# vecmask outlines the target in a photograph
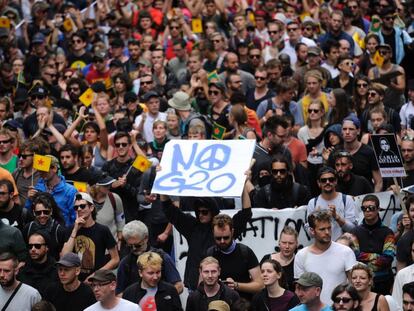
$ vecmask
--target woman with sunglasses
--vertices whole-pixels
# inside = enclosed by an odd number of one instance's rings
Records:
[[[333,80],[331,84],[332,88],[339,88],[344,90],[348,96],[352,96],[354,84],[354,79],[352,76],[354,69],[355,63],[350,55],[341,55],[338,60],[337,67],[339,71],[339,75]]]
[[[287,311],[298,305],[300,302],[297,296],[292,292],[284,288],[280,285],[281,283],[283,273],[281,264],[277,261],[272,259],[267,259],[260,265],[261,271],[261,276],[264,282],[265,288],[254,296],[252,302],[252,311]]]
[[[371,288],[373,284],[373,273],[371,269],[366,265],[362,263],[356,263],[351,270],[351,282],[357,291],[361,299],[361,311],[390,311],[389,306],[385,297],[384,296],[371,291]]]
[[[60,210],[51,194],[44,192],[39,192],[33,200],[31,207],[34,216],[34,220],[27,224],[24,228],[22,232],[26,242],[31,234],[40,230],[48,232],[50,236],[49,254],[58,260],[60,252],[66,240],[66,229],[64,226],[64,220],[61,215]]]
[[[361,75],[357,77],[356,77],[354,82],[355,84],[353,90],[352,103],[353,101],[353,108],[357,115],[360,116],[367,107],[368,103],[367,101],[368,93],[368,88],[370,85],[370,80],[367,76],[363,76]]]
[[[352,285],[346,284],[341,284],[334,288],[331,296],[331,300],[333,301],[332,309],[335,311],[361,311],[361,298],[358,293],[356,289]]]

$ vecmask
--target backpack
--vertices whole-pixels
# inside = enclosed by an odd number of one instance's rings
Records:
[[[183,137],[187,137],[188,136],[189,126],[190,125],[192,120],[197,119],[201,120],[204,123],[206,131],[206,139],[210,139],[212,135],[213,130],[213,126],[211,122],[206,116],[199,113],[194,113],[186,122],[184,130]]]
[[[345,209],[346,206],[346,199],[347,195],[343,193],[341,193],[342,197],[342,201]],[[317,196],[314,200],[314,209],[316,209],[316,204],[319,196]]]
[[[53,219],[52,220],[50,224],[47,228],[47,232],[49,233],[50,237],[55,237],[56,244],[59,245],[58,232],[58,230],[61,225]],[[27,242],[29,239],[30,235],[38,230],[40,229],[38,228],[34,228],[34,230],[32,233],[31,231],[35,222],[33,221],[31,221],[27,232]],[[54,234],[52,231],[55,224],[56,224],[56,226],[54,230]]]

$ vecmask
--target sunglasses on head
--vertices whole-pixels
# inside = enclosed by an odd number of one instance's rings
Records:
[[[52,213],[51,212],[50,210],[37,210],[39,211],[34,211],[35,216],[39,216],[43,215],[48,216]]]
[[[376,211],[377,209],[378,208],[374,205],[370,205],[364,206],[362,204],[361,209],[363,212],[367,212]]]
[[[333,299],[334,303],[340,303],[342,301],[344,303],[348,303],[353,300],[351,299],[353,298],[343,297],[336,297]]]
[[[74,205],[74,210],[77,211],[79,209],[84,209],[89,205],[87,204],[81,204],[77,205]]]
[[[38,250],[44,245],[47,245],[43,243],[32,243],[34,244],[29,243],[28,246],[28,248],[29,250],[33,248],[33,247]]]
[[[328,183],[326,182],[332,183],[336,181],[336,178],[334,177],[330,177],[326,178],[321,178],[318,180],[322,183]]]

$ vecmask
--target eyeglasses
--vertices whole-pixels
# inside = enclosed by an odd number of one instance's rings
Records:
[[[141,81],[141,84],[144,85],[148,85],[153,83],[152,79],[151,81]]]
[[[367,93],[369,98],[371,96],[374,97],[378,95],[378,93],[376,92],[369,92]]]
[[[269,36],[270,35],[279,33],[279,31],[268,31]]]
[[[249,55],[249,57],[254,59],[258,59],[262,56],[258,54],[251,54],[253,55]]]
[[[218,91],[208,91],[208,95],[217,95],[221,92]]]
[[[34,155],[35,154],[20,154],[19,153],[18,158],[27,159],[25,158],[30,157]]]
[[[11,142],[11,139],[7,139],[9,140],[4,140],[0,141],[0,145],[5,144],[7,144]]]
[[[341,302],[342,301],[344,303],[348,303],[353,300],[351,299],[353,298],[344,297],[336,297],[333,299],[334,303],[338,303],[337,304]]]
[[[130,144],[126,143],[115,143],[115,146],[118,148],[123,147],[123,148],[128,146]]]
[[[348,6],[348,8],[352,10],[352,9],[356,9],[359,7],[355,5],[356,6]]]
[[[308,113],[319,113],[320,110],[318,109],[313,109],[309,108],[308,111]]]
[[[37,210],[39,211],[34,211],[35,216],[39,216],[43,215],[48,216],[52,213],[51,212],[50,210]]]
[[[38,100],[42,100],[46,97],[43,95],[32,95],[31,98],[33,100],[40,99]]]
[[[226,241],[230,239],[230,236],[216,236],[213,238],[217,241],[221,241],[222,240]]]
[[[368,83],[358,83],[356,84],[358,88],[366,88],[368,85]]]
[[[220,40],[212,40],[213,43],[220,43],[222,41]]]
[[[43,245],[47,245],[44,243],[35,243],[33,244],[28,244],[28,248],[29,250],[33,248],[34,246],[34,248],[39,250]]]
[[[80,88],[78,88],[72,87],[74,88],[69,88],[68,91],[71,92],[76,92],[80,90]]]
[[[0,192],[0,196],[8,195],[10,193],[8,192]]]
[[[271,171],[272,175],[276,176],[280,173],[281,175],[285,175],[287,173],[287,169],[272,169]]]
[[[168,28],[173,29],[178,29],[181,27],[175,26],[171,26]]]
[[[82,43],[82,40],[78,39],[74,40],[72,40],[72,43]]]
[[[71,75],[65,75],[62,77],[66,80],[67,79],[69,79],[73,76]]]
[[[74,210],[77,211],[79,209],[84,209],[89,205],[87,204],[81,204],[77,205],[74,205]]]
[[[375,205],[369,205],[365,206],[361,206],[361,210],[364,212],[368,212],[375,211],[378,209]]]
[[[388,54],[390,52],[387,50],[379,50],[379,54],[383,56]]]
[[[333,183],[337,180],[336,179],[335,177],[329,177],[327,178],[321,178],[318,180],[322,183],[325,183],[330,182],[328,183]]]
[[[210,210],[206,209],[199,209],[198,212],[200,215],[207,216],[210,212]]]
[[[264,81],[268,78],[257,76],[255,76],[255,79],[258,80]]]
[[[313,27],[306,27],[304,28],[303,29],[303,30],[310,31],[314,30],[313,29]]]
[[[94,30],[96,28],[90,27],[85,27],[84,29],[88,31]]]
[[[295,31],[299,29],[300,28],[296,27],[294,28],[287,28],[287,32],[291,32]]]
[[[98,288],[98,289],[111,283],[112,283],[110,280],[109,282],[99,283],[93,283],[89,286],[93,289],[96,288]]]

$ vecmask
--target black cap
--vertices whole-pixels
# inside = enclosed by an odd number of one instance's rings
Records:
[[[112,271],[108,270],[97,270],[92,277],[89,278],[90,281],[103,282],[111,282],[116,280],[116,276],[115,275]]]
[[[147,93],[143,95],[143,101],[146,102],[151,98],[154,97],[158,97],[156,98],[160,97],[158,93],[154,91],[151,91],[147,92]]]
[[[123,65],[121,61],[117,59],[113,59],[110,63],[110,67],[114,67],[121,68],[123,67]]]
[[[34,86],[30,92],[30,95],[40,95],[47,96],[48,94],[48,90],[46,88],[39,84],[38,84]]]
[[[111,44],[110,42],[111,47],[124,47],[125,45],[124,41],[120,38],[119,37],[115,37],[111,42]]]
[[[91,86],[91,88],[95,93],[106,92],[106,88],[105,84],[101,81],[97,81],[99,82],[94,82]]]
[[[17,88],[15,93],[14,102],[16,104],[21,104],[28,100],[28,92],[26,88],[18,87],[20,88]]]

